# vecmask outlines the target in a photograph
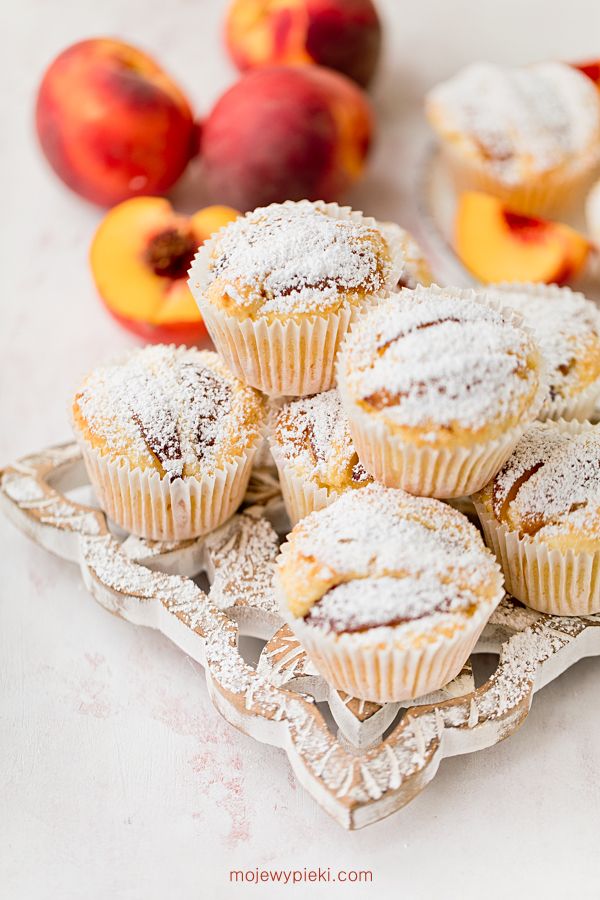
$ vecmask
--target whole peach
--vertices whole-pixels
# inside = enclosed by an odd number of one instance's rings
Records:
[[[381,27],[376,8],[372,0],[233,0],[227,15],[225,32],[227,45],[234,61],[241,71],[267,64],[313,62],[342,72],[363,86],[367,85],[373,76],[379,57],[381,41]]]
[[[87,199],[103,206],[111,206],[135,195],[165,193],[181,175],[194,151],[196,130],[191,109],[182,91],[152,58],[136,48],[116,40],[100,38],[82,41],[69,47],[54,60],[43,77],[37,97],[36,112],[37,133],[44,153],[53,169],[69,187]]]
[[[243,210],[284,200],[313,199],[338,200],[361,175],[372,138],[373,118],[369,103],[363,91],[344,76],[319,66],[277,66],[257,69],[242,78],[220,98],[202,126],[202,156],[206,181],[215,201]]]

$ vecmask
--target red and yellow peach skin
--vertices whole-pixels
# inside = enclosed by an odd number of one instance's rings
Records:
[[[53,169],[69,187],[87,199],[102,206],[110,206],[133,196],[165,193],[182,173],[195,150],[196,130],[191,109],[183,92],[153,59],[141,51],[120,41],[100,38],[82,41],[69,47],[54,60],[44,75],[38,92],[36,108],[36,127],[42,149]]]
[[[339,200],[362,173],[373,134],[373,117],[366,95],[351,81],[338,73],[316,66],[277,66],[257,69],[243,77],[221,97],[203,124],[202,155],[205,178],[214,200],[244,210],[286,200],[312,199]]]
[[[228,49],[238,68],[243,71],[263,65],[283,64],[314,63],[340,71],[364,87],[371,81],[379,57],[381,40],[381,27],[376,8],[372,0],[234,0],[228,10],[225,33]]]

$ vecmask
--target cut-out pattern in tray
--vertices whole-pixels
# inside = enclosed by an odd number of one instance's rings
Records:
[[[439,692],[411,703],[379,705],[357,700],[333,690],[318,676],[297,640],[278,615],[271,587],[279,539],[272,523],[282,518],[279,488],[272,470],[256,470],[251,480],[244,510],[207,538],[176,544],[150,542],[129,536],[122,541],[112,534],[102,512],[74,501],[65,493],[88,482],[77,446],[71,443],[35,453],[0,471],[0,500],[6,513],[18,528],[53,554],[79,564],[85,582],[93,597],[108,610],[135,624],[157,628],[204,668],[213,705],[228,721],[255,739],[284,748],[299,782],[345,828],[359,828],[383,818],[407,804],[432,780],[443,757],[481,750],[509,736],[526,719],[534,693],[584,656],[600,654],[600,616],[558,619],[533,612],[507,597],[497,609],[475,650],[500,654],[497,667],[487,682],[475,689],[470,662],[456,679]],[[255,668],[247,664],[237,648],[240,633],[267,640]],[[336,726],[333,732],[318,706],[326,700]],[[191,579],[205,572],[207,592]]]

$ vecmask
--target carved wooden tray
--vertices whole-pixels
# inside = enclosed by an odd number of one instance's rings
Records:
[[[257,470],[251,480],[244,510],[208,538],[176,544],[149,542],[132,537],[118,538],[109,529],[104,514],[67,496],[68,491],[88,483],[77,445],[70,443],[35,453],[0,471],[0,501],[9,518],[27,535],[58,557],[77,563],[93,597],[109,611],[135,624],[157,628],[204,668],[213,705],[228,721],[255,739],[284,748],[299,782],[345,828],[359,828],[383,818],[407,804],[433,779],[442,758],[487,748],[513,733],[527,716],[534,693],[584,656],[600,654],[600,616],[577,618],[550,617],[530,611],[508,597],[502,602],[486,629],[476,651],[499,653],[499,664],[487,682],[475,690],[470,662],[459,676],[442,691],[413,703],[375,705],[333,691],[315,672],[300,645],[278,615],[272,591],[272,575],[279,542],[273,522],[281,521],[281,503],[276,475],[268,468]],[[249,635],[266,640],[256,668],[248,664],[238,650],[238,635]],[[327,702],[335,725],[332,730],[320,708]],[[202,589],[193,579],[205,572],[207,589]]]

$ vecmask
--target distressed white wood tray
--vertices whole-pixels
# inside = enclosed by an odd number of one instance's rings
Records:
[[[77,445],[70,443],[42,450],[0,470],[0,502],[14,525],[53,554],[78,564],[91,595],[109,611],[137,625],[158,628],[184,652],[204,666],[212,702],[225,719],[255,739],[284,748],[298,780],[341,825],[352,830],[374,822],[405,806],[432,780],[443,758],[488,748],[513,733],[526,718],[535,692],[583,657],[600,654],[600,617],[558,618],[535,613],[506,597],[490,621],[475,652],[499,653],[498,666],[486,683],[476,689],[470,662],[453,682],[437,694],[408,703],[381,706],[356,700],[329,688],[314,670],[289,628],[281,623],[273,598],[272,579],[279,538],[272,523],[281,520],[281,502],[276,478],[270,469],[257,470],[252,478],[243,511],[207,538],[172,545],[113,535],[102,512],[73,500],[67,492],[88,483]],[[237,647],[240,634],[266,640],[256,668],[246,662]],[[330,727],[321,709],[327,702],[334,726]],[[205,572],[206,591],[192,579]]]

